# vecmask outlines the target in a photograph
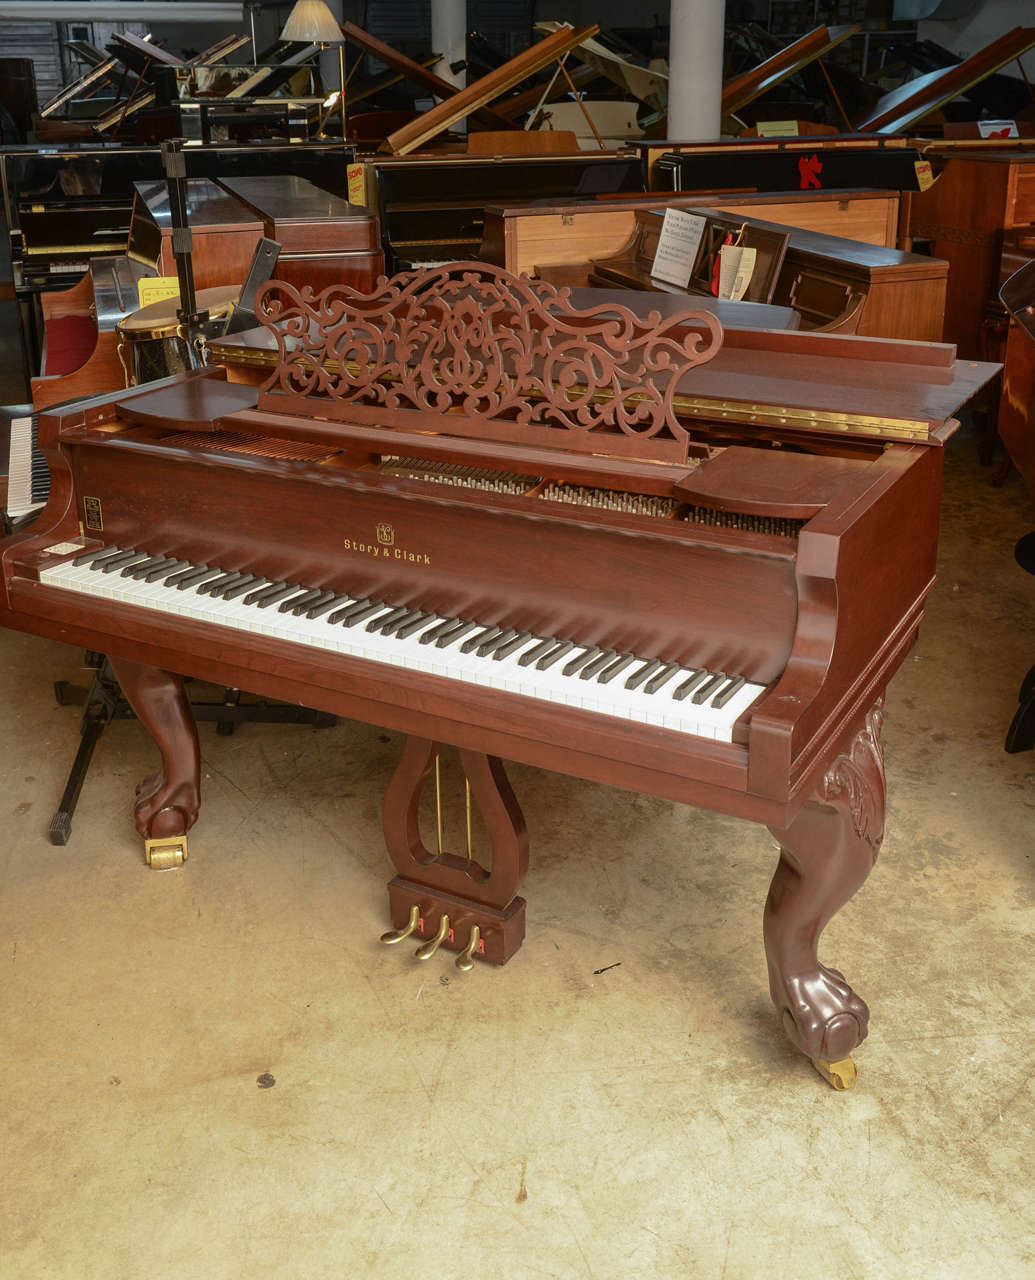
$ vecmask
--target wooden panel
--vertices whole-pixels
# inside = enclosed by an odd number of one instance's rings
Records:
[[[1030,163],[1012,166],[1015,185],[1015,190],[1012,208],[1011,220],[1006,225],[1021,225],[1035,223],[1035,161]]]

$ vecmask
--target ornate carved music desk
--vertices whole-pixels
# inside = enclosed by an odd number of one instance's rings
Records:
[[[527,834],[502,760],[516,760],[768,824],[783,849],[764,913],[771,995],[789,1039],[842,1085],[855,1073],[847,1057],[867,1033],[868,1010],[840,972],[819,963],[819,933],[868,876],[885,821],[880,712],[887,683],[914,640],[934,573],[943,443],[955,427],[950,413],[992,374],[992,366],[957,364],[949,347],[765,330],[726,332],[712,313],[636,316],[615,305],[574,309],[566,292],[470,262],[393,278],[370,296],[337,286],[315,298],[273,281],[259,298],[277,361],[262,387],[224,382],[216,369],[77,403],[42,418],[41,433],[54,478],[51,500],[32,532],[0,542],[0,624],[104,651],[161,754],[162,770],[138,790],[135,819],[155,866],[180,863],[200,805],[198,740],[182,685],[186,673],[383,725],[410,735],[383,806],[386,843],[397,872],[389,887],[393,941],[419,940],[422,960],[451,947],[461,968],[508,961],[524,938]],[[445,745],[454,746],[493,847],[489,864],[422,831],[420,802]]]

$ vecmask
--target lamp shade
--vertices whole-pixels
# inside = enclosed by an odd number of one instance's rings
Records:
[[[344,40],[340,25],[324,0],[297,0],[281,33],[281,40],[305,43],[334,44],[342,44]]]

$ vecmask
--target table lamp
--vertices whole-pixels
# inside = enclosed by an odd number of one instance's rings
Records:
[[[325,46],[337,45],[338,49],[340,84],[340,108],[343,142],[347,140],[344,60],[343,53],[344,37],[339,23],[324,0],[296,0],[281,33],[281,40]]]

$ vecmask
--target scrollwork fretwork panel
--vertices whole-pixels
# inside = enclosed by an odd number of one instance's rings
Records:
[[[260,408],[303,412],[354,423],[428,428],[430,417],[438,430],[595,452],[675,459],[687,457],[689,435],[677,420],[672,404],[681,376],[714,356],[721,347],[722,327],[712,314],[691,309],[664,319],[655,311],[644,319],[615,304],[584,309],[572,307],[569,290],[514,275],[491,265],[467,262],[384,278],[370,295],[341,284],[319,293],[271,280],[257,298],[258,313],[277,341],[278,359],[274,373],[261,389]]]

